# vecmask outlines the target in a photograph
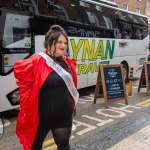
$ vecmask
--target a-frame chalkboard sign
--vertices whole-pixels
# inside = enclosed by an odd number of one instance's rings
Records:
[[[125,104],[128,105],[127,97],[126,92],[124,79],[123,74],[123,69],[121,64],[117,64],[115,65],[101,65],[99,70],[98,73],[96,87],[95,89],[94,104],[96,103],[96,99],[104,97],[105,108],[108,108],[108,102],[111,102],[120,100],[124,99],[125,100]]]
[[[142,70],[140,79],[139,83],[138,92],[140,92],[140,88],[146,88],[147,90],[147,95],[150,95],[150,62],[144,62]]]

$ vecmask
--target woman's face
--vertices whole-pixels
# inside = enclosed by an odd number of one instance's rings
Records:
[[[58,41],[56,41],[56,45],[54,47],[54,44],[52,45],[51,50],[50,50],[52,54],[54,54],[55,57],[59,57],[62,56],[67,49],[68,44],[65,36],[64,35],[60,35],[58,39]]]

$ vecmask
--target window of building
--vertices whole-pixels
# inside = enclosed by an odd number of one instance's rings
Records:
[[[136,10],[136,13],[140,14],[140,9],[138,7]]]
[[[123,8],[124,10],[128,10],[128,5],[127,4],[123,4]]]

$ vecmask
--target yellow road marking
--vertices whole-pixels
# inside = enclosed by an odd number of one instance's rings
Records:
[[[57,148],[57,146],[55,145],[50,145],[50,146],[43,149],[41,150],[56,150]]]
[[[150,99],[146,99],[148,100],[145,100],[136,104],[136,105],[141,106],[142,106],[150,102]]]
[[[57,147],[55,143],[53,138],[52,138],[48,140],[47,140],[43,143],[43,147],[46,147],[44,148],[41,150],[56,150]],[[47,147],[45,146],[49,146]]]
[[[150,103],[147,103],[141,106],[148,107],[150,106]]]
[[[43,146],[50,145],[48,144],[53,144],[54,143],[54,139],[52,138],[48,140],[46,140],[43,144]]]

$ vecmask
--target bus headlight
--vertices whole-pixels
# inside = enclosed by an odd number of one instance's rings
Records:
[[[6,96],[11,104],[14,106],[14,105],[18,105],[20,102],[20,97],[18,88],[13,91],[7,94]]]
[[[20,101],[19,91],[14,92],[11,96],[12,98],[13,103],[14,102],[15,103]]]

